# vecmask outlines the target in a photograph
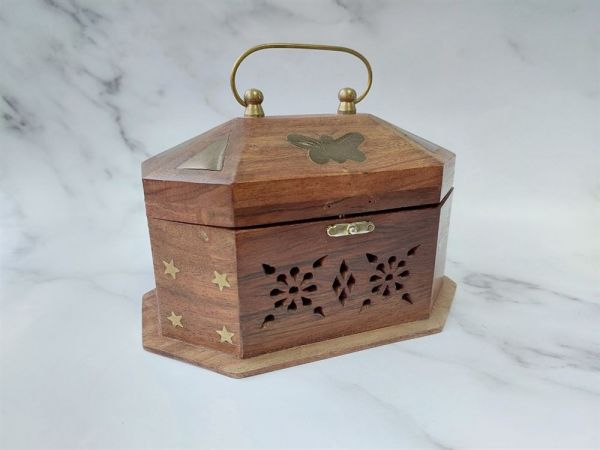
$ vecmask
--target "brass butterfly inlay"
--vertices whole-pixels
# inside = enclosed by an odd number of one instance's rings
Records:
[[[318,164],[324,164],[332,160],[341,163],[351,160],[361,162],[365,160],[366,156],[358,147],[364,140],[364,136],[356,132],[352,132],[335,139],[331,136],[323,135],[318,139],[296,134],[290,134],[287,138],[289,142],[298,147],[309,150],[308,155],[310,160]]]

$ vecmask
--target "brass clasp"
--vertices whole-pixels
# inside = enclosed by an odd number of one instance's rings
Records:
[[[346,223],[342,223],[328,226],[326,230],[328,236],[333,237],[338,237],[354,235],[363,234],[369,233],[375,230],[375,223],[368,221],[359,221],[361,222]]]

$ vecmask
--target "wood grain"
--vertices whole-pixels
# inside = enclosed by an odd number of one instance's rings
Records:
[[[390,343],[440,332],[443,328],[456,291],[456,284],[445,276],[441,281],[438,295],[434,302],[429,319],[383,328],[296,347],[246,359],[242,359],[213,349],[183,342],[162,335],[158,322],[157,298],[154,290],[144,295],[142,308],[143,324],[143,345],[146,350],[206,368],[213,371],[235,378],[241,378],[297,365]],[[386,369],[382,366],[379,370]]]
[[[401,323],[428,318],[432,297],[433,272],[436,254],[440,206],[353,217],[349,219],[325,220],[236,231],[240,301],[240,323],[242,335],[242,358],[286,348]],[[368,234],[331,238],[326,233],[327,226],[352,221],[369,221],[375,224],[375,230]],[[275,269],[272,274],[265,273],[263,263]],[[312,265],[319,259],[322,264],[316,268]],[[299,273],[293,276],[296,267]],[[296,306],[290,310],[291,302]]]
[[[243,227],[384,210],[439,203],[452,187],[454,155],[438,147],[432,147],[388,123],[368,114],[278,117],[255,119],[235,119],[145,162],[142,169],[147,215],[152,218],[225,227]],[[294,133],[315,137],[328,135],[336,138],[350,132],[359,132],[366,138],[359,148],[366,154],[366,161],[331,162],[321,165],[309,160],[307,151],[296,147],[287,141],[287,135]],[[178,169],[179,165],[200,151],[208,144],[229,135],[229,142],[222,171]]]
[[[443,270],[446,230],[439,229],[441,211],[450,201],[451,194],[438,206],[356,216],[349,218],[239,229],[229,229],[150,219],[149,223],[162,331],[167,336],[233,353],[244,358],[318,341],[401,323],[425,319],[430,313],[433,289],[437,289]],[[327,226],[351,221],[371,221],[376,229],[367,234],[333,238],[326,234]],[[214,271],[227,274],[230,286],[221,290],[212,282]],[[235,334],[233,345],[221,342],[216,330],[224,326]],[[164,263],[172,259],[180,271],[175,279],[165,273]],[[165,318],[172,312],[183,316],[184,328],[175,327]]]
[[[154,219],[149,219],[149,228],[152,247],[156,285],[156,294],[159,301],[159,322],[163,335],[185,341],[219,349],[221,351],[241,355],[237,278],[237,263],[234,231],[220,228],[185,224]],[[213,281],[215,271],[226,274],[231,287],[225,287],[222,292]],[[234,333],[233,344],[220,342],[220,337],[215,330],[221,330],[223,326]],[[169,262],[171,258],[180,271],[174,279],[165,272],[163,261]],[[183,315],[183,328],[173,326],[166,318],[172,310],[176,315]]]
[[[394,325],[424,320],[430,315],[432,303],[442,285],[455,158],[452,153],[372,115],[271,117],[258,119],[234,119],[145,162],[142,168],[146,205],[155,271],[158,324],[164,337],[230,354],[242,359]],[[286,139],[290,133],[323,140],[322,136],[340,137],[347,133],[360,133],[365,139],[358,145],[367,158],[363,161],[315,163],[308,156],[308,150],[294,146]],[[228,142],[222,171],[179,169],[181,164],[215,141],[224,139]],[[376,230],[368,234],[334,238],[326,235],[326,226],[358,221],[373,221]],[[224,341],[218,332],[224,327],[234,334],[231,342]],[[166,318],[172,314],[182,317],[182,328]],[[217,274],[228,279],[219,287],[212,281]],[[165,265],[172,261],[178,273],[165,272]]]

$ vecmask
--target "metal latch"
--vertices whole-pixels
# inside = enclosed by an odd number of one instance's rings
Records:
[[[374,223],[369,221],[359,221],[361,222],[346,223],[342,223],[328,226],[326,230],[328,236],[333,237],[337,237],[370,233],[370,232],[374,231],[375,227]]]

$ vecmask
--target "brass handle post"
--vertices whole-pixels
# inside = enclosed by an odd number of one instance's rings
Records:
[[[263,95],[261,91],[253,88],[246,91],[242,99],[237,89],[235,79],[238,69],[242,62],[250,55],[260,50],[273,49],[298,49],[342,52],[353,55],[363,62],[367,70],[367,86],[363,93],[359,95],[351,88],[343,88],[339,91],[338,96],[340,103],[338,109],[338,114],[354,114],[356,111],[355,104],[363,100],[370,90],[372,83],[372,70],[369,62],[362,54],[355,50],[350,48],[340,46],[316,44],[284,43],[268,43],[255,46],[247,50],[238,57],[233,66],[230,76],[230,84],[234,97],[239,104],[245,107],[245,117],[264,117],[264,112],[262,107]]]

